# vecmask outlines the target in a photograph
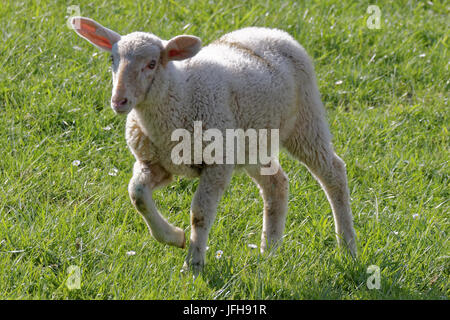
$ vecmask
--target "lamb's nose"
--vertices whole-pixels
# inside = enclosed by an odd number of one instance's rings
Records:
[[[123,98],[121,99],[114,99],[113,102],[114,105],[119,107],[124,106],[127,102],[128,101],[127,98]]]

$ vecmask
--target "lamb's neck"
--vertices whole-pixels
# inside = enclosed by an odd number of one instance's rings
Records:
[[[170,137],[171,133],[174,130],[183,126],[184,117],[179,113],[183,109],[181,105],[185,100],[184,79],[184,75],[173,63],[169,63],[163,71],[155,75],[155,79],[145,101],[140,105],[136,109],[137,114],[141,125],[144,129],[151,140],[161,138],[167,135]]]

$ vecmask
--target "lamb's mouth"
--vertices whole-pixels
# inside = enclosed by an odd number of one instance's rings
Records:
[[[113,111],[117,114],[124,115],[129,113],[133,108],[130,105],[132,104],[126,104],[128,105],[120,106],[112,106]]]

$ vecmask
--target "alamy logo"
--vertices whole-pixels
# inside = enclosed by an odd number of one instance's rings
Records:
[[[370,15],[367,20],[367,27],[370,29],[380,29],[381,12],[380,8],[376,5],[369,5],[367,9],[367,13],[370,14]]]
[[[378,266],[374,265],[370,265],[367,269],[367,274],[371,274],[370,275],[367,280],[367,286],[369,290],[375,289],[379,289],[381,288],[380,275],[380,269]]]
[[[70,265],[67,271],[68,275],[68,277],[66,283],[67,286],[69,290],[81,289],[81,271],[80,267],[75,265]]]
[[[67,26],[71,29],[73,28],[78,29],[80,29],[80,21],[78,20],[76,21],[74,25],[73,26],[71,21],[73,17],[80,16],[81,14],[80,6],[76,5],[72,5],[68,7],[67,8],[68,18],[66,22]]]
[[[225,129],[225,138],[222,131],[218,129],[208,129],[203,132],[202,121],[194,121],[193,140],[191,138],[191,132],[185,129],[177,129],[172,132],[171,141],[180,141],[172,150],[171,155],[172,162],[177,165],[184,164],[188,165],[193,164],[261,164],[261,175],[274,175],[278,170],[277,161],[279,150],[279,129],[248,129],[244,131],[243,129]],[[210,142],[204,149],[203,142]]]

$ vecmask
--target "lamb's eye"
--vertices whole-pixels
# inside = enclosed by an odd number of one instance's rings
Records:
[[[149,64],[148,63],[147,68],[152,69],[154,69],[156,65],[156,61],[155,60],[151,60]]]
[[[114,59],[113,55],[110,55],[110,60],[111,64],[114,64]]]

